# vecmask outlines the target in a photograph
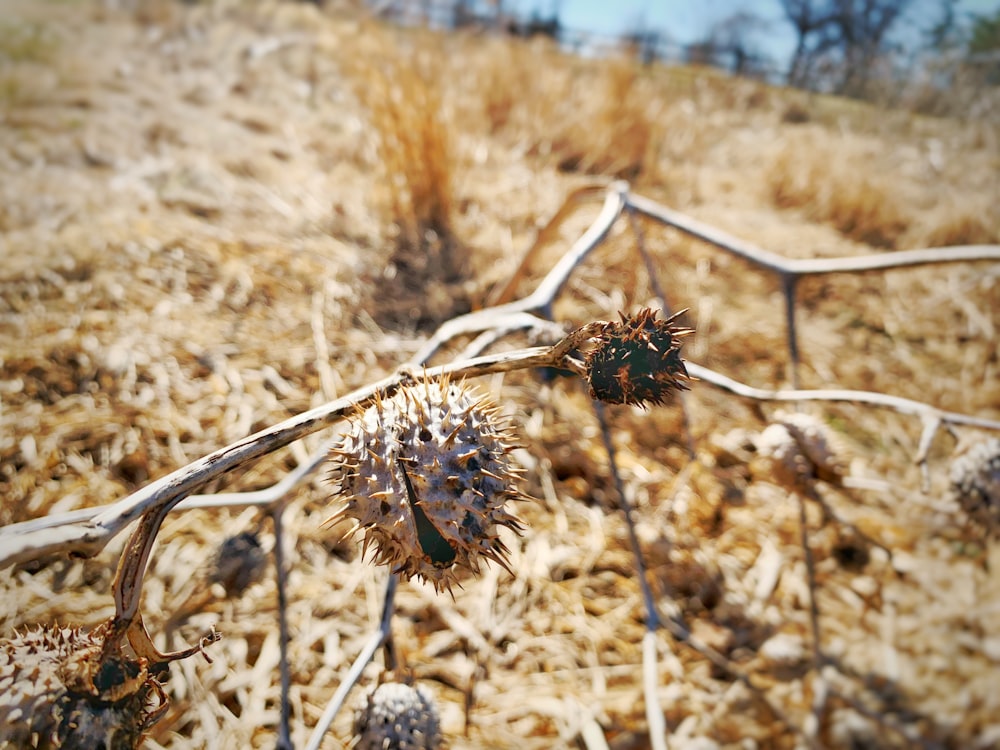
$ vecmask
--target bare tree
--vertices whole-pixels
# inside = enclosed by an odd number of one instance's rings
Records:
[[[780,0],[787,20],[796,28],[797,42],[788,74],[788,83],[793,86],[808,86],[811,78],[812,63],[821,54],[831,47],[834,39],[831,33],[835,16],[830,0]]]
[[[709,38],[715,50],[724,54],[730,58],[729,67],[733,73],[739,75],[751,75],[763,73],[765,59],[752,39],[753,33],[767,31],[768,22],[756,14],[745,11],[739,11],[725,18],[713,26],[709,33]]]
[[[888,33],[913,0],[835,0],[836,12],[836,24],[839,32],[843,57],[843,75],[837,91],[853,96],[863,96],[868,88],[878,58],[885,52]]]
[[[829,62],[837,71],[831,87],[838,92],[854,96],[863,96],[868,87],[877,61],[886,51],[889,33],[913,0],[781,0],[786,19],[795,27],[798,39],[788,76],[789,84],[799,86],[816,86],[816,68],[823,62]]]

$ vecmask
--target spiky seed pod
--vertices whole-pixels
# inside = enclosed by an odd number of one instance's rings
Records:
[[[642,405],[662,403],[673,391],[689,389],[686,383],[690,379],[680,355],[681,339],[694,331],[673,323],[684,310],[665,320],[657,320],[657,311],[646,308],[631,317],[621,313],[621,322],[604,323],[595,336],[595,347],[588,352],[585,359],[586,376],[592,398],[609,403]]]
[[[439,591],[457,583],[460,568],[478,573],[481,558],[491,559],[506,568],[509,551],[497,535],[499,526],[521,531],[520,521],[504,508],[507,501],[526,497],[514,485],[520,473],[510,459],[514,438],[510,425],[499,418],[497,408],[464,383],[428,379],[400,388],[391,398],[379,400],[351,420],[350,429],[330,454],[331,476],[346,504],[327,521],[328,525],[350,517],[364,533],[363,548],[374,547],[376,564],[388,564],[404,578],[418,577],[429,582]]]
[[[222,584],[227,596],[238,596],[250,585],[260,580],[263,574],[267,559],[256,533],[252,532],[243,532],[234,536],[227,537],[218,550],[210,576],[210,582]]]
[[[35,748],[105,748],[109,750],[131,750],[139,746],[143,734],[166,709],[166,697],[157,681],[149,674],[144,660],[126,656],[119,648],[105,654],[106,627],[100,626],[88,632],[79,629],[54,626],[30,630],[0,642],[0,747]]]
[[[842,458],[842,450],[826,425],[815,417],[800,413],[778,412],[775,416],[775,421],[758,436],[755,443],[759,455],[768,462],[770,471],[779,484],[789,488],[801,488],[818,479],[838,484],[845,471]]]
[[[991,536],[1000,533],[1000,438],[991,438],[974,444],[952,462],[949,473],[952,493],[970,521],[981,527]]]
[[[364,703],[355,713],[354,730],[357,740],[354,750],[434,750],[441,742],[439,715],[433,699],[429,692],[422,685],[412,686],[398,682],[386,682],[369,692]]]

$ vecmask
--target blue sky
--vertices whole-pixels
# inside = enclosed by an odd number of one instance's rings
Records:
[[[784,18],[779,0],[516,0],[513,5],[525,15],[536,8],[544,15],[557,7],[563,25],[569,29],[617,34],[641,26],[667,33],[674,42],[687,43],[703,39],[713,25],[741,11],[750,12],[764,20],[768,25],[752,36],[759,52],[774,59],[780,66],[788,62],[795,43],[794,30]],[[940,0],[913,0],[906,27],[914,37],[916,28],[930,26],[939,16]],[[959,14],[991,14],[1000,9],[1000,0],[960,0],[957,7]]]

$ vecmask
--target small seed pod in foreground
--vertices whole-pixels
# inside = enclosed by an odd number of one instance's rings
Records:
[[[388,682],[379,686],[367,696],[365,702],[355,714],[354,729],[357,740],[354,750],[434,750],[440,745],[440,722],[437,709],[429,692],[421,685],[414,687],[398,682]]]
[[[166,698],[160,686],[148,672],[145,661],[127,656],[118,649],[105,650],[106,628],[100,626],[88,632],[79,629],[44,626],[0,641],[0,747],[33,748],[105,748],[109,750],[131,750],[139,746],[144,733],[166,709]]]
[[[375,563],[389,565],[406,579],[416,576],[429,582],[438,590],[452,588],[462,568],[478,573],[481,558],[491,559],[507,569],[507,548],[497,535],[499,526],[521,531],[519,520],[504,508],[507,501],[525,498],[515,486],[520,472],[509,459],[514,439],[510,426],[499,418],[497,408],[464,383],[428,380],[400,388],[391,398],[381,399],[351,420],[350,430],[330,452],[331,476],[346,504],[328,520],[328,525],[350,517],[364,533],[364,548],[375,547]]]
[[[952,462],[950,469],[950,479],[952,494],[972,522],[983,529],[989,535],[1000,534],[1000,439],[992,438],[975,444]]]
[[[672,392],[689,389],[685,382],[691,379],[680,356],[681,339],[694,331],[673,323],[682,311],[665,320],[658,320],[656,311],[646,308],[631,317],[621,313],[621,322],[604,323],[594,337],[596,346],[587,354],[584,364],[591,397],[609,403],[642,405],[663,403]]]

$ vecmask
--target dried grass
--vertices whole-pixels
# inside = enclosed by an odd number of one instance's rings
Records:
[[[918,228],[919,238],[911,241],[916,244],[934,247],[1000,243],[1000,220],[992,206],[986,203],[971,206],[954,204],[950,205],[946,204],[936,210],[930,212]]]
[[[408,269],[423,271],[425,276],[430,266],[436,266],[444,278],[451,279],[461,275],[460,261],[452,248],[454,197],[453,181],[454,157],[450,125],[444,117],[438,81],[441,74],[438,60],[428,54],[424,44],[412,49],[405,39],[379,38],[378,44],[354,71],[353,88],[366,112],[376,140],[376,161],[383,186],[381,202],[398,235],[397,260],[410,253],[426,255],[407,263]],[[368,37],[380,35],[369,29]]]
[[[859,152],[856,145],[845,140],[840,142],[827,136],[822,138],[813,137],[790,139],[777,155],[766,174],[772,202],[779,208],[802,209],[810,220],[829,223],[845,236],[858,242],[881,248],[895,248],[910,225],[911,219],[903,201],[888,178],[882,175],[872,161],[872,155]]]
[[[642,74],[642,69],[633,59],[613,58],[599,68],[596,80],[580,80],[577,97],[570,111],[575,111],[575,117],[568,117],[553,139],[552,150],[560,169],[606,175],[634,180],[656,163],[658,142],[665,134],[659,124],[663,114],[663,103],[653,92]]]
[[[367,29],[347,66],[355,95],[364,110],[374,144],[374,167],[379,178],[374,196],[375,208],[385,219],[384,235],[392,246],[385,272],[377,279],[374,306],[378,317],[396,325],[409,320],[418,324],[437,322],[468,308],[458,283],[466,278],[470,270],[465,248],[456,233],[455,173],[457,161],[453,119],[446,110],[442,94],[445,71],[441,56],[433,53],[436,43],[415,31],[395,34],[372,26]]]

